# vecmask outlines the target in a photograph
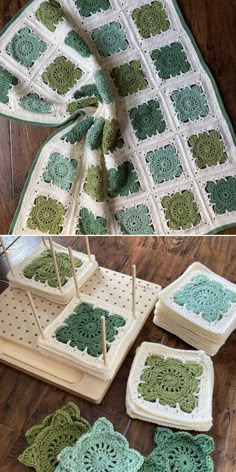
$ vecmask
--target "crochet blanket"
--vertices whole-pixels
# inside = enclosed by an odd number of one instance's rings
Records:
[[[235,133],[223,105],[213,77],[205,64],[175,0],[32,0],[25,6],[0,34],[0,113],[6,117],[35,125],[59,127],[42,146],[35,159],[23,191],[10,231],[15,234],[195,234],[215,233],[227,226],[234,226],[236,219],[236,170]]]

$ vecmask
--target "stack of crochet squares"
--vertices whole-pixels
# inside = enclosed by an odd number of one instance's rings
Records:
[[[165,426],[188,430],[207,431],[212,427],[212,401],[214,381],[214,375],[212,362],[209,356],[202,351],[187,351],[174,349],[155,343],[144,342],[138,349],[132,365],[127,385],[126,402],[127,414],[131,417]]]
[[[42,242],[34,253],[23,261],[14,267],[14,275],[9,271],[8,276],[10,287],[29,290],[36,295],[47,299],[55,303],[64,305],[68,303],[75,294],[75,286],[71,264],[69,254],[67,248],[57,244],[53,243],[55,251],[62,289],[61,292],[59,288],[51,250],[46,248]],[[91,260],[84,254],[73,250],[73,254],[77,278],[79,287],[83,285],[96,270],[98,266],[94,256],[91,256]]]
[[[166,288],[159,293],[159,300],[156,306],[154,321],[155,324],[178,336],[186,342],[196,348],[203,350],[212,356],[216,354],[236,327],[236,285],[219,276],[200,263],[197,262],[188,267],[184,274]]]

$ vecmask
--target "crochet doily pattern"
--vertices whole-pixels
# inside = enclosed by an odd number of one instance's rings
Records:
[[[167,428],[157,428],[154,437],[156,447],[149,456],[145,458],[144,463],[139,472],[204,472],[213,472],[214,468],[214,465],[210,455],[214,449],[214,441],[210,436],[203,434],[199,434],[193,437],[190,433],[182,432],[173,432]]]
[[[26,439],[29,445],[29,446],[19,457],[19,461],[26,465],[26,466],[35,468],[37,472],[54,472],[56,466],[58,462],[57,457],[59,453],[67,447],[72,445],[85,433],[87,433],[90,428],[89,424],[80,414],[80,410],[74,403],[68,403],[65,407],[46,417],[40,425],[34,426],[26,433]]]
[[[129,445],[126,439],[119,433],[115,432],[111,423],[104,418],[99,418],[94,424],[91,430],[80,439],[73,447],[68,447],[58,455],[59,464],[54,472],[100,472],[104,471],[111,472],[134,472],[139,471],[143,462],[143,458],[140,453],[132,449],[129,449]]]
[[[10,231],[15,234],[176,234],[204,234],[219,231],[222,227],[236,225],[236,195],[235,134],[215,83],[181,14],[176,0],[32,0],[0,34],[0,114],[27,123],[60,127],[44,144],[38,153],[24,188]]]

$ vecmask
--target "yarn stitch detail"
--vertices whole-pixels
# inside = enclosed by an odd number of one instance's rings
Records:
[[[51,182],[55,185],[64,190],[68,191],[71,187],[74,180],[76,176],[76,172],[78,163],[75,159],[69,159],[58,153],[52,153],[49,158],[47,168],[43,175],[45,182]]]
[[[154,228],[153,228],[148,208],[144,205],[138,205],[137,207],[133,207],[123,210],[117,211],[115,215],[117,219],[123,234],[133,235],[134,234],[141,235],[145,235],[154,234]]]
[[[45,114],[50,113],[52,110],[52,105],[44,99],[40,98],[38,94],[34,94],[32,93],[20,99],[20,103],[21,107],[28,111],[32,113],[36,113]]]
[[[6,48],[6,52],[10,55],[19,63],[29,69],[47,48],[47,44],[43,41],[39,39],[39,37],[28,28],[22,28],[19,32],[15,34],[11,41],[7,44]]]
[[[209,109],[206,97],[201,86],[196,85],[179,90],[172,91],[171,98],[175,107],[179,121],[184,122],[194,121],[207,116],[209,112]]]
[[[181,176],[183,172],[180,162],[180,160],[176,150],[175,146],[169,145],[164,148],[161,148],[147,154],[146,159],[149,164],[150,171],[152,175],[154,182],[157,184],[165,182]]]
[[[170,228],[176,230],[184,229],[188,229],[193,226],[197,226],[201,222],[201,218],[198,207],[193,194],[189,191],[183,191],[167,196],[163,197],[161,202],[164,209],[166,217],[168,221],[167,223]]]
[[[62,231],[63,227],[65,211],[64,207],[61,203],[54,199],[43,196],[38,196],[35,200],[28,219],[27,222],[28,227],[35,230],[37,229],[43,233],[58,234]]]

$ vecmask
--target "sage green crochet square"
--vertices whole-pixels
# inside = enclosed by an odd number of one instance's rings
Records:
[[[120,22],[112,22],[101,27],[97,28],[92,31],[92,37],[98,50],[101,55],[105,57],[122,51],[127,49],[129,46],[125,33],[122,28]]]
[[[9,103],[9,93],[13,86],[17,85],[18,81],[18,79],[16,78],[9,72],[1,66],[0,67],[0,102],[4,104],[5,104]]]
[[[159,184],[176,178],[181,176],[183,172],[182,166],[181,165],[179,156],[176,149],[174,145],[169,145],[163,148],[160,148],[147,154],[146,159],[149,165],[149,168],[153,178],[155,184]]]
[[[127,196],[134,193],[139,192],[140,188],[140,184],[138,180],[138,177],[133,165],[130,161],[126,161],[117,167],[118,168],[113,168],[108,171],[108,193],[112,198],[124,196]]]
[[[208,196],[213,207],[213,211],[217,214],[224,214],[230,212],[236,211],[236,176],[229,176],[215,181],[211,181],[207,182],[206,189]]]
[[[22,28],[13,37],[11,41],[7,44],[6,48],[6,52],[11,56],[19,63],[29,69],[41,55],[41,54],[45,52],[47,48],[47,44],[39,38],[37,34],[33,33],[29,28]]]
[[[186,53],[183,48],[182,44],[178,42],[173,43],[165,46],[160,48],[161,49],[156,49],[151,52],[151,57],[154,62],[157,71],[160,77],[165,80],[170,79],[168,78],[179,76],[182,72],[182,74],[186,73],[191,70],[191,66],[188,61]]]
[[[136,107],[132,108],[129,112],[130,119],[135,132],[136,137],[141,140],[144,140],[150,137],[154,136],[159,133],[163,133],[166,129],[166,125],[160,106],[159,102],[156,100],[150,100],[149,102],[141,104]]]
[[[132,17],[138,29],[141,36],[146,39],[160,34],[170,29],[170,22],[166,11],[164,7],[162,2],[158,1],[153,1],[153,2],[143,5],[136,9],[132,13]]]
[[[166,196],[162,198],[161,202],[163,207],[165,211],[165,215],[167,220],[167,224],[170,228],[174,230],[189,229],[200,224],[201,220],[200,212],[192,192],[187,190],[185,191],[175,193],[170,196]]]
[[[75,159],[69,159],[62,155],[58,153],[52,153],[49,158],[46,170],[43,174],[43,178],[45,182],[50,182],[60,188],[66,191],[70,189],[74,180],[76,176],[76,172],[78,163]]]
[[[63,95],[68,92],[72,88],[73,88],[82,75],[82,71],[77,67],[68,59],[63,56],[58,56],[51,65],[50,64],[42,75],[43,81],[48,84],[51,88],[57,92],[58,94]]]
[[[110,4],[109,0],[74,0],[75,4],[79,11],[80,15],[84,17],[88,17],[97,13],[109,10],[110,8]]]
[[[108,230],[107,229],[107,223],[106,219],[100,216],[96,216],[90,211],[86,208],[81,208],[80,213],[76,234],[89,235],[106,235]]]
[[[147,235],[154,234],[154,230],[151,219],[148,207],[144,205],[137,205],[139,206],[129,208],[125,210],[120,210],[115,213],[115,216],[118,222],[120,227],[123,234],[132,235]]]
[[[193,135],[188,139],[188,143],[191,148],[192,155],[198,168],[203,169],[210,167],[217,166],[218,164],[222,164],[226,162],[228,158],[226,152],[224,142],[220,133],[216,130],[211,130],[211,131],[198,134],[199,135]]]
[[[146,89],[148,85],[148,81],[146,79],[143,71],[141,65],[141,61],[135,60],[129,63],[121,65],[121,66],[113,68],[111,72],[111,77],[112,77],[117,88],[120,96],[124,97],[142,90]]]
[[[43,233],[56,234],[60,234],[63,228],[64,221],[65,209],[61,203],[54,199],[43,196],[39,196],[34,200],[34,205],[31,209],[27,224],[30,229],[37,230],[37,229]]]
[[[41,22],[49,31],[54,32],[61,21],[63,20],[64,16],[63,10],[61,7],[60,3],[55,0],[48,0],[50,1],[45,1],[41,3],[35,14],[37,20]]]

